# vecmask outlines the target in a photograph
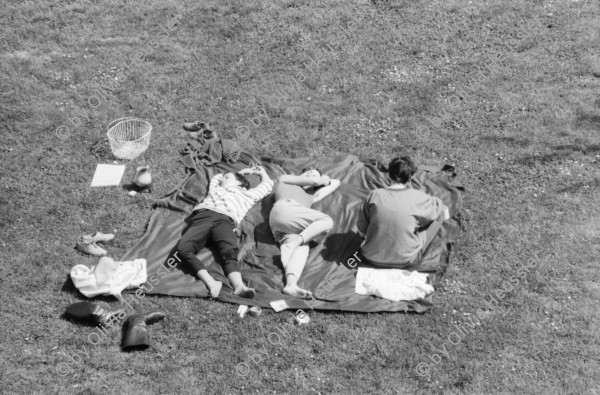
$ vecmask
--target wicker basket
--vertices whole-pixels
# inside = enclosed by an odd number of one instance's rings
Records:
[[[134,159],[148,149],[152,128],[151,124],[146,121],[137,118],[129,117],[114,120],[109,123],[107,133],[112,152],[114,156],[120,159],[126,159],[130,160]]]

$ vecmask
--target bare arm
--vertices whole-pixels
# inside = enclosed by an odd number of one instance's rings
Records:
[[[311,177],[292,175],[283,175],[279,178],[279,182],[293,185],[304,186],[317,186],[323,184],[322,177]]]
[[[337,189],[338,189],[341,183],[340,180],[334,179],[329,179],[330,183],[316,191],[313,196],[313,203],[315,203],[321,200],[326,197],[332,193]]]
[[[259,166],[249,172],[245,172],[245,174],[259,174],[261,178],[261,182],[258,186],[243,192],[250,197],[254,200],[259,201],[270,193],[272,189],[274,183],[267,173],[265,169]]]

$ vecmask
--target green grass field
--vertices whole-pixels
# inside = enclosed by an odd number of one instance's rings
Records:
[[[0,283],[2,324],[0,328],[0,394],[196,393],[243,394],[367,394],[600,394],[600,277],[598,258],[600,251],[600,21],[598,0],[474,1],[240,1],[25,1],[2,4],[0,132]],[[60,318],[68,304],[84,299],[67,281],[70,269],[77,264],[96,265],[97,259],[75,251],[76,237],[98,231],[117,234],[107,248],[110,257],[118,258],[142,236],[154,202],[184,178],[179,152],[189,141],[181,122],[202,119],[227,138],[239,138],[248,152],[268,156],[328,156],[340,152],[385,161],[408,154],[421,165],[454,164],[466,189],[463,233],[453,247],[450,266],[436,290],[434,307],[426,314],[363,314],[310,311],[310,325],[289,327],[290,312],[266,312],[258,319],[236,317],[237,306],[210,300],[149,296],[137,307],[139,311],[166,310],[168,319],[149,328],[153,347],[144,352],[121,353],[121,330],[113,329],[95,345],[88,340],[95,329]],[[138,116],[153,124],[151,145],[144,155],[128,164],[123,182],[129,183],[138,165],[150,164],[155,182],[151,193],[132,198],[121,188],[89,188],[96,164],[114,162],[106,136],[107,122],[125,116]]]

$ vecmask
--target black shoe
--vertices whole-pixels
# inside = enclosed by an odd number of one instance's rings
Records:
[[[158,312],[147,314],[139,314],[129,317],[126,324],[125,334],[123,340],[123,351],[144,350],[149,346],[149,338],[147,325],[150,325],[163,320],[166,317],[166,313]]]
[[[90,321],[98,325],[101,325],[105,327],[112,326],[125,318],[125,309],[120,309],[112,311],[105,311],[99,304],[90,302],[78,302],[68,306],[65,313],[66,317],[77,320]]]

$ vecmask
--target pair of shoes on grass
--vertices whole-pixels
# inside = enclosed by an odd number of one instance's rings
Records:
[[[189,132],[189,135],[191,138],[198,139],[202,138],[208,141],[217,140],[217,136],[215,132],[209,129],[208,128],[209,124],[199,121],[187,123],[183,123],[183,129]]]
[[[94,256],[105,256],[108,252],[95,243],[102,242],[107,242],[115,238],[113,234],[105,234],[98,232],[94,233],[89,235],[79,236],[77,243],[77,248],[81,251]]]
[[[161,311],[157,311],[149,314],[140,313],[130,316],[124,324],[124,332],[122,342],[122,347],[123,351],[143,350],[150,346],[149,332],[147,326],[166,319],[167,314]],[[100,325],[107,329],[119,325],[126,317],[125,309],[120,309],[111,311],[105,310],[100,304],[85,301],[72,304],[67,307],[65,314],[66,317],[80,321],[90,321],[96,325]]]

